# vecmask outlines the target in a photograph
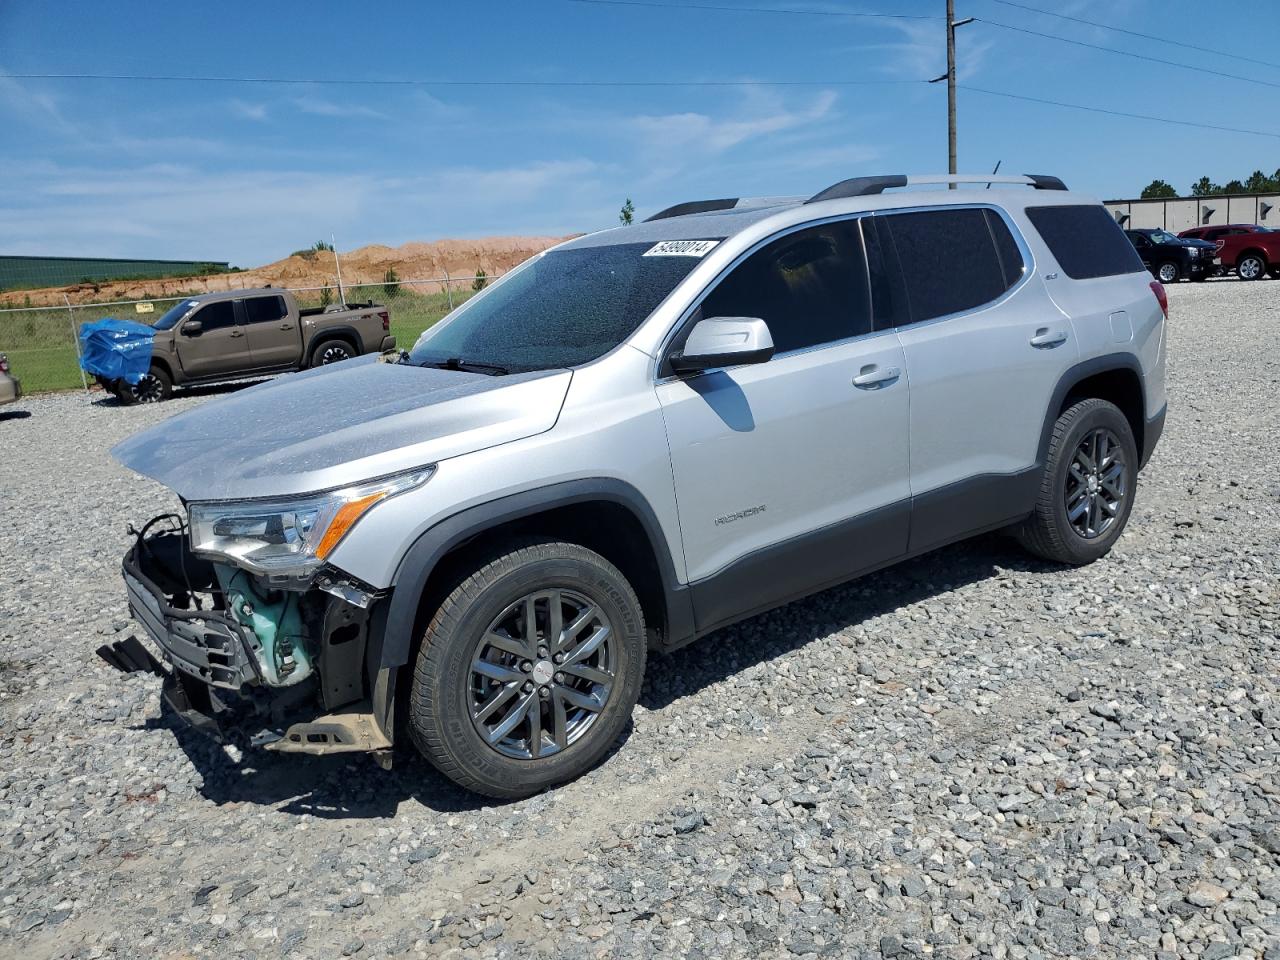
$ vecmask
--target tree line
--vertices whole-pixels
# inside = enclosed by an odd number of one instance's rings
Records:
[[[1280,193],[1280,168],[1272,174],[1268,175],[1257,169],[1245,180],[1233,179],[1222,185],[1215,183],[1207,176],[1203,176],[1190,187],[1190,194],[1197,197],[1216,196],[1227,194]],[[1156,179],[1143,189],[1140,195],[1141,199],[1170,199],[1179,196],[1175,188],[1164,180]]]

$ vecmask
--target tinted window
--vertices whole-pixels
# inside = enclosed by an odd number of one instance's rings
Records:
[[[277,321],[286,316],[287,311],[283,297],[279,296],[264,296],[260,297],[249,298],[243,301],[246,313],[247,322],[252,323]]]
[[[1023,274],[1025,266],[1021,251],[1003,218],[993,210],[987,208],[984,212],[1000,260],[1006,289],[1016,283]]]
[[[697,256],[652,253],[653,242],[556,249],[526,262],[422,335],[411,352],[411,362],[423,364],[443,363],[453,358],[467,363],[495,365],[514,372],[575,366],[598,358],[623,342],[701,260]]]
[[[861,221],[870,277],[874,323],[876,330],[888,329],[911,321],[906,289],[901,272],[897,267],[892,254],[892,241],[887,230],[881,228],[881,217],[866,217]]]
[[[203,331],[207,332],[213,330],[233,326],[235,322],[233,301],[227,300],[214,302],[206,305],[196,312],[192,318],[201,322]]]
[[[872,328],[866,271],[857,221],[841,221],[795,232],[768,243],[736,267],[704,300],[700,309],[704,318],[727,316],[759,317],[767,323],[778,353],[823,344],[869,332]]]
[[[1009,287],[984,209],[941,209],[927,211],[889,215],[881,218],[892,236],[906,281],[911,319],[916,322],[972,309],[997,298]]]
[[[194,300],[183,300],[173,306],[152,324],[156,330],[169,330],[189,311],[198,303]]]
[[[1059,263],[1064,273],[1072,279],[1086,279],[1142,272],[1144,268],[1134,249],[1110,215],[1099,205],[1027,207],[1027,215]]]

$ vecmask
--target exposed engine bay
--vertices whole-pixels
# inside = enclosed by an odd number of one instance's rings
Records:
[[[165,700],[189,723],[221,739],[233,728],[247,733],[251,744],[276,750],[315,753],[374,751],[389,765],[391,709],[387,696],[373,697],[379,678],[366,665],[372,636],[381,641],[380,618],[385,616],[383,596],[325,568],[309,579],[271,578],[193,554],[184,518],[166,513],[146,523],[122,563],[132,613],[157,648],[165,668]],[[127,659],[104,654],[109,662]]]

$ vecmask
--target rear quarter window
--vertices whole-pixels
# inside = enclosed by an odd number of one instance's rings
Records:
[[[1118,225],[1102,206],[1090,204],[1031,207],[1026,208],[1027,216],[1057,260],[1062,270],[1069,278],[1081,280],[1143,272],[1145,269],[1132,244]]]

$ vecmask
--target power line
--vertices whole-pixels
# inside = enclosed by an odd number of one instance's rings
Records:
[[[1002,5],[1110,31],[1183,48],[1211,54],[1269,67],[1280,68],[1280,63],[1248,57],[1241,55],[1158,36],[1051,11],[1008,0],[990,0]]]
[[[706,87],[773,86],[846,86],[916,84],[925,82],[920,80],[888,79],[708,80],[513,80],[475,79],[413,79],[265,77],[255,76],[105,74],[70,73],[0,73],[0,79],[172,82],[192,82],[246,84],[387,86],[484,87]]]
[[[743,7],[709,4],[687,4],[660,2],[656,0],[568,0],[568,2],[609,6],[624,6],[679,10],[702,10],[722,12],[780,14],[822,17],[939,21],[946,19],[941,16],[868,12],[808,10],[789,8],[755,7]]]
[[[1142,54],[1064,37],[1056,34],[1047,33],[983,18],[975,18],[981,23],[1000,28],[1042,38],[1139,60],[1190,70],[1223,78],[1276,88],[1280,88],[1280,82],[1268,81],[1225,72],[1182,62]]]
[[[1135,119],[1219,131],[1253,135],[1280,139],[1280,133],[1243,128],[1239,128],[1121,111],[1047,99],[965,85],[960,85],[958,89],[987,95],[1107,115],[1129,119]]]

